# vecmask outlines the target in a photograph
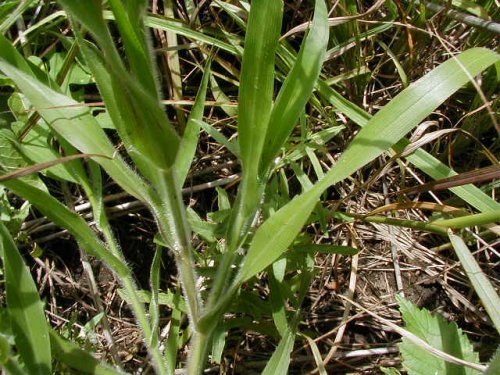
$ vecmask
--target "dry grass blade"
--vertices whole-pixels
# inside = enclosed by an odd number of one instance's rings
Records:
[[[462,173],[458,175],[438,180],[419,186],[406,188],[394,193],[390,193],[390,195],[398,194],[396,195],[411,193],[442,190],[471,183],[477,183],[494,180],[500,178],[500,164],[498,164]]]
[[[362,18],[376,11],[381,5],[385,3],[385,0],[377,0],[376,3],[371,6],[366,12],[359,14],[351,16],[347,16],[331,18],[328,19],[328,25],[331,27],[339,25],[344,23]],[[293,28],[283,35],[280,39],[280,41],[294,34],[298,33],[303,32],[310,28],[312,22],[307,22]]]
[[[101,157],[109,159],[113,159],[105,155],[99,154],[76,154],[74,155],[66,156],[58,159],[36,164],[25,168],[18,169],[14,171],[0,176],[0,182],[6,181],[30,175],[52,167],[61,164],[78,159],[87,158],[97,157]]]
[[[422,209],[442,212],[457,216],[462,216],[470,214],[466,211],[452,206],[442,204],[438,204],[433,202],[426,202],[419,201],[415,202],[393,203],[382,206],[375,209],[369,212],[366,216],[370,216],[378,214],[389,211],[399,210],[406,209]]]

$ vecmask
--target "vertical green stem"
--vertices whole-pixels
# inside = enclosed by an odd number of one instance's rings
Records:
[[[148,351],[153,363],[153,366],[158,374],[162,375],[166,375],[167,372],[164,360],[159,349],[159,345],[149,345],[148,342],[152,333],[151,326],[146,314],[144,304],[140,301],[137,287],[133,279],[133,277],[130,273],[126,275],[120,275],[122,285],[124,289],[130,305],[138,323],[143,333]],[[124,260],[124,257],[116,241],[102,206],[100,218],[99,219],[99,226],[103,233],[112,254],[118,257],[119,259]],[[98,212],[94,209],[94,213]]]
[[[214,330],[218,323],[214,323],[208,331],[204,332],[196,331],[194,334],[192,339],[193,343],[190,349],[187,368],[189,375],[198,375],[203,373],[205,369],[205,365],[207,360],[208,353]]]
[[[152,203],[152,207],[156,217],[160,232],[166,242],[175,254],[176,262],[181,279],[184,293],[188,304],[192,324],[195,329],[201,312],[202,306],[200,295],[197,286],[197,276],[195,270],[195,264],[192,253],[190,229],[186,218],[185,209],[182,199],[180,189],[178,189],[172,170],[158,169],[158,177],[154,185],[158,187],[158,197],[155,197]]]

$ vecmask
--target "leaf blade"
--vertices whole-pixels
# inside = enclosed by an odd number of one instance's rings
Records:
[[[37,288],[7,228],[0,221],[0,252],[3,258],[5,271],[6,291],[6,299],[17,349],[30,373],[43,375],[51,373],[51,353],[48,329],[43,306],[39,296]]]

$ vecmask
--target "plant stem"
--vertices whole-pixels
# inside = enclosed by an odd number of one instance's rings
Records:
[[[190,353],[188,359],[187,372],[190,375],[198,375],[203,373],[207,359],[208,353],[214,330],[218,323],[219,322],[214,322],[214,323],[209,330],[205,332],[195,331],[192,339],[193,343],[190,349]]]
[[[127,296],[128,302],[131,306],[132,310],[143,333],[145,343],[157,374],[167,374],[165,363],[162,355],[159,349],[159,345],[149,345],[149,340],[152,334],[152,331],[150,323],[145,311],[144,305],[139,299],[137,287],[130,272],[129,274],[120,276],[122,285]],[[99,225],[110,248],[111,253],[120,259],[125,260],[122,252],[117,244],[102,206],[101,213],[98,220]],[[96,209],[93,213],[97,213]]]
[[[181,279],[183,289],[188,306],[192,325],[195,330],[197,322],[201,313],[202,304],[199,292],[197,286],[197,276],[195,270],[195,264],[192,253],[190,229],[186,218],[185,209],[182,199],[181,192],[178,188],[172,170],[167,170],[159,168],[157,178],[154,182],[158,190],[158,195],[152,195],[151,207],[156,217],[159,230],[165,241],[174,253],[178,269]]]

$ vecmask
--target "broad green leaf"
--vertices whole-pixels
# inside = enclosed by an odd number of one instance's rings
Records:
[[[292,328],[288,327],[278,346],[268,362],[261,375],[284,375],[288,374],[288,370],[290,362],[290,354],[293,349],[295,338],[296,333]]]
[[[323,192],[330,186],[346,178],[395,144],[408,132],[417,125],[438,106],[463,85],[471,78],[499,60],[500,55],[483,48],[473,48],[447,61],[404,90],[376,114],[358,134],[331,170],[311,189],[291,201],[260,226],[256,232],[239,275],[242,281],[246,280],[264,269],[276,260],[290,245],[306,221]]]
[[[500,332],[500,297],[486,275],[484,274],[479,265],[465,243],[462,238],[456,235],[450,230],[448,230],[448,235],[459,260],[473,286],[475,291],[479,297],[489,316],[493,322],[498,332]]]
[[[87,351],[83,350],[77,345],[63,338],[52,329],[49,331],[50,337],[50,343],[52,347],[52,352],[54,357],[71,368],[80,371],[78,373],[98,375],[122,375],[126,373],[114,369],[110,366],[100,362]]]
[[[266,135],[261,165],[261,170],[266,170],[270,165],[296,124],[299,114],[303,111],[317,81],[325,56],[329,33],[327,18],[327,9],[324,0],[316,0],[312,26],[302,45],[296,60],[290,72],[284,82],[273,107]]]
[[[128,275],[130,271],[125,263],[111,254],[107,248],[102,244],[85,220],[62,204],[49,194],[34,187],[20,180],[12,180],[1,183],[12,191],[38,208],[48,219],[72,233],[85,251],[89,254],[97,257],[106,263],[116,272],[120,275]]]
[[[45,317],[43,305],[40,299],[37,288],[7,228],[0,221],[0,254],[3,258],[5,277],[6,300],[17,350],[30,374],[46,375],[51,373],[51,353],[47,322]]]
[[[263,270],[277,259],[288,247],[294,240],[308,218],[312,210],[318,201],[322,191],[314,188],[295,198],[279,210],[259,227],[254,236],[249,249],[239,273],[240,282],[244,282]]]
[[[478,353],[474,353],[472,345],[465,334],[458,328],[455,322],[448,322],[440,315],[432,316],[428,310],[424,309],[420,309],[415,305],[401,297],[397,296],[403,318],[406,324],[406,329],[420,338],[435,348],[452,355],[458,358],[477,363],[479,359]],[[403,359],[403,367],[411,374],[438,374],[461,375],[478,374],[479,372],[475,370],[447,362],[434,356],[427,351],[403,337],[403,341],[400,345],[400,349]]]
[[[23,167],[28,167],[28,164],[19,152],[18,146],[15,135],[8,129],[0,129],[0,174],[8,173]],[[23,177],[23,181],[47,192],[47,188],[38,176],[29,176]]]
[[[210,74],[210,61],[206,64],[201,84],[196,97],[194,106],[193,106],[186,125],[186,128],[182,137],[176,159],[176,170],[179,187],[182,187],[185,181],[195,154],[200,132],[200,127],[196,120],[201,121],[203,117],[204,105]]]

